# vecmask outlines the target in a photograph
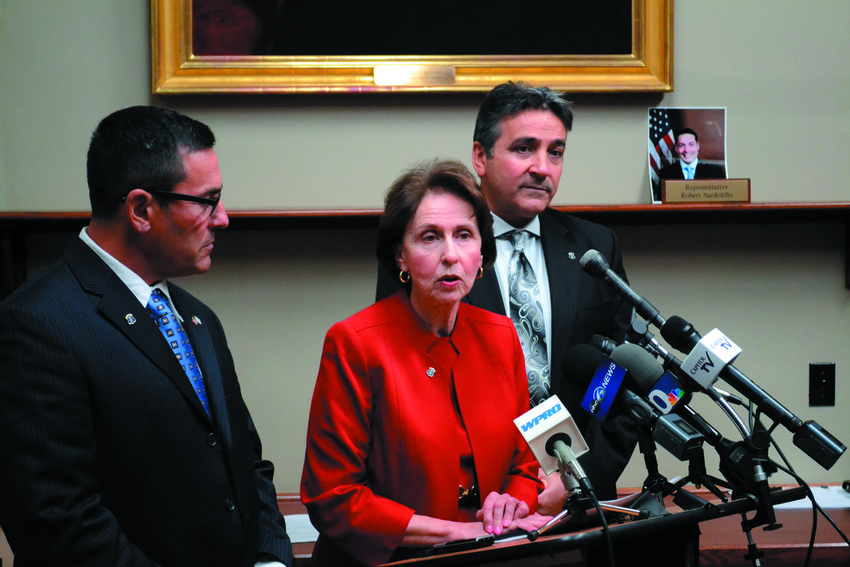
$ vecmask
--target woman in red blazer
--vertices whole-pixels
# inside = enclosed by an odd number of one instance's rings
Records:
[[[378,231],[378,259],[385,265],[395,267],[406,289],[334,325],[327,334],[310,413],[301,497],[320,536],[313,555],[317,565],[378,564],[411,556],[416,548],[513,529],[536,529],[547,519],[535,514],[538,491],[542,486],[536,475],[538,465],[512,421],[530,406],[522,349],[510,319],[461,303],[481,271],[496,259],[491,216],[470,172],[458,162],[434,162],[407,172],[391,186]]]

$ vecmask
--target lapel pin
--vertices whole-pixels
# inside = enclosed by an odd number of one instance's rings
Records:
[[[136,320],[133,314],[132,313],[128,313],[125,317],[126,320],[129,325],[131,325],[135,324]]]
[[[569,251],[568,256],[570,260],[575,260],[576,258],[574,252],[570,252]]]
[[[434,368],[430,366],[426,372],[426,374],[430,379],[431,377],[432,379],[436,372]]]
[[[192,321],[196,326],[202,324],[200,319],[196,316],[193,315],[192,317]]]

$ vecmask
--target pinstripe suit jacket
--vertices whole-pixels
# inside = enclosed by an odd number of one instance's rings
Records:
[[[205,378],[213,418],[208,418],[182,369],[146,310],[103,261],[80,240],[73,243],[61,261],[8,297],[0,309],[0,520],[19,566],[50,564],[87,565],[253,565],[260,553],[269,553],[291,565],[291,546],[276,504],[272,464],[261,459],[260,441],[244,401],[220,322],[211,310],[177,286],[168,284]]]

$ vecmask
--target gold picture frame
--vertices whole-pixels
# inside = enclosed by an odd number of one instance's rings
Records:
[[[668,92],[673,91],[673,0],[632,0],[632,54],[623,55],[425,56],[340,56],[197,56],[192,53],[192,35],[191,0],[151,0],[152,38],[152,89],[155,94],[235,93],[247,94],[282,93],[429,92],[486,92],[496,85],[509,80],[521,81],[569,92]]]

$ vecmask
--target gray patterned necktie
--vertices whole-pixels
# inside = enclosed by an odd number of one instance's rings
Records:
[[[513,252],[510,259],[508,289],[510,309],[510,317],[516,329],[525,357],[531,406],[535,406],[549,397],[550,375],[543,310],[540,300],[540,291],[535,274],[524,252],[525,247],[531,234],[527,231],[514,231],[503,235],[512,240]]]

